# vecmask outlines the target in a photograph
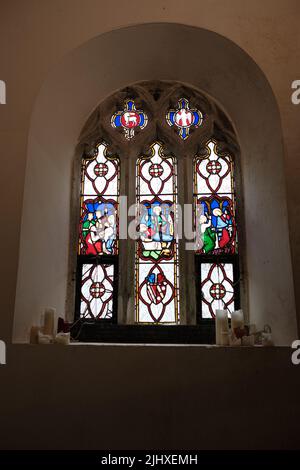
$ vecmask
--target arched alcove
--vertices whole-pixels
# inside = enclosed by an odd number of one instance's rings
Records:
[[[20,255],[14,321],[14,341],[26,341],[31,324],[38,322],[42,307],[52,304],[61,316],[64,312],[67,288],[69,229],[73,157],[80,131],[91,112],[104,98],[126,85],[143,80],[173,80],[189,83],[213,97],[227,112],[231,118],[240,142],[243,179],[249,307],[250,320],[262,327],[266,322],[272,326],[276,344],[288,344],[296,336],[296,322],[285,196],[280,116],[274,96],[265,76],[249,56],[232,42],[210,31],[177,24],[144,24],[106,33],[90,41],[66,56],[48,76],[37,98],[31,122],[29,137],[21,235]]]

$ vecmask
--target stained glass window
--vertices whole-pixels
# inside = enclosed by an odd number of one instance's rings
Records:
[[[238,147],[230,121],[216,103],[198,90],[176,82],[145,81],[119,90],[96,108],[82,132],[79,144],[95,149],[93,153],[85,154],[81,161],[80,212],[77,219],[78,227],[76,282],[76,320],[87,319],[87,323],[78,321],[82,338],[115,340],[116,331],[122,336],[126,330],[126,341],[141,340],[180,340],[182,332],[194,331],[196,341],[214,342],[213,321],[216,309],[239,309],[239,266],[240,234],[236,223],[239,198],[235,191],[235,171]],[[197,236],[195,253],[184,251],[195,248],[190,241],[191,224]],[[133,202],[136,202],[134,223],[129,222]],[[70,273],[74,273],[76,256],[72,256]],[[184,307],[180,311],[179,284]],[[70,281],[68,288],[71,295],[74,283]],[[94,146],[96,134],[100,142]],[[222,130],[225,136],[231,136],[222,141]],[[118,157],[111,152],[117,148]],[[119,169],[122,158],[122,177]],[[101,140],[104,135],[109,145]],[[192,203],[194,211],[190,221]],[[179,206],[178,200],[187,206]],[[120,196],[120,182],[123,192]],[[121,322],[118,326],[110,324]]]
[[[112,319],[113,313],[114,268],[114,265],[102,264],[83,264],[82,273],[80,315],[81,317],[97,319]]]
[[[202,296],[202,318],[214,318],[216,309],[228,309],[229,311],[233,310],[234,304],[234,286],[233,263],[204,263],[201,263],[200,284],[202,285],[197,288],[201,288]]]
[[[216,140],[212,140],[207,143],[205,156],[196,156],[194,163],[194,193],[195,225],[197,237],[196,247],[198,271],[196,280],[197,288],[201,290],[200,306],[201,318],[214,318],[216,309],[228,309],[229,313],[237,306],[239,301],[238,284],[237,234],[236,219],[236,207],[234,177],[234,163],[230,154],[219,152]]]
[[[137,189],[136,197],[137,201],[137,221],[138,239],[136,243],[135,280],[135,292],[136,322],[141,323],[160,323],[177,324],[179,320],[178,260],[176,228],[177,182],[177,175],[176,158],[172,156],[165,156],[161,142],[155,142],[150,146],[151,156],[143,156],[138,159],[136,167]]]
[[[235,213],[234,176],[233,161],[230,155],[217,152],[217,145],[215,141],[210,141],[207,147],[209,151],[207,156],[195,158],[195,192],[194,197],[195,199],[197,231],[200,235],[197,251],[202,254],[217,254],[236,253],[237,241]]]
[[[109,157],[107,154],[107,146],[104,142],[97,146],[96,155],[89,159],[87,158],[82,160],[82,180],[81,203],[80,235],[79,244],[79,253],[83,255],[98,255],[107,254],[116,255],[118,251],[118,210],[119,184],[119,160],[115,157]]]
[[[106,143],[102,142],[96,146],[95,154],[91,157],[82,158],[81,173],[80,218],[79,229],[78,264],[80,268],[80,292],[78,286],[78,295],[80,299],[80,317],[102,319],[111,319],[113,315],[113,289],[116,274],[115,269],[116,257],[118,253],[118,214],[119,192],[119,157],[108,155],[108,147]]]

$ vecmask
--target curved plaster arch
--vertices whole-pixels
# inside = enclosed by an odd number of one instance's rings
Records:
[[[146,80],[172,80],[188,83],[207,93],[220,103],[230,117],[237,132],[241,149],[241,166],[243,178],[250,320],[261,326],[268,322],[272,327],[276,344],[289,344],[296,336],[296,318],[288,230],[283,163],[282,133],[279,112],[273,93],[263,73],[249,56],[231,41],[211,31],[178,24],[157,23],[133,26],[105,33],[89,41],[67,55],[47,77],[36,101],[30,126],[21,233],[20,252],[14,323],[14,342],[27,340],[30,326],[39,322],[40,313],[45,305],[54,305],[60,315],[64,312],[67,287],[69,228],[72,167],[75,147],[81,130],[87,118],[98,103],[115,91],[131,83]]]

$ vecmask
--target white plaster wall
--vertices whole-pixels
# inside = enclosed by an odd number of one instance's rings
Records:
[[[29,139],[21,235],[20,254],[14,321],[14,341],[26,341],[30,325],[38,322],[41,311],[45,305],[55,306],[60,314],[64,311],[66,290],[72,160],[77,139],[87,117],[98,103],[117,89],[135,81],[154,79],[178,80],[189,83],[208,93],[222,104],[235,125],[240,142],[242,154],[241,168],[243,173],[250,311],[250,319],[262,326],[265,322],[272,325],[276,344],[289,344],[296,336],[296,319],[288,234],[286,202],[283,175],[283,154],[279,113],[272,91],[263,74],[250,57],[232,42],[214,33],[197,28],[173,24],[146,24],[122,29],[104,34],[88,42],[65,57],[48,76],[37,98],[32,118]]]

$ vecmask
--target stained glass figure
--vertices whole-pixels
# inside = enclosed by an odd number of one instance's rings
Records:
[[[140,204],[139,219],[139,232],[140,236],[139,253],[139,257],[144,260],[151,259],[155,260],[170,259],[174,256],[174,245],[175,241],[174,234],[174,212],[173,204],[169,201],[163,201],[158,198],[154,198],[151,200],[145,200]]]
[[[232,157],[227,154],[222,154],[217,151],[217,143],[213,140],[209,142],[207,147],[209,152],[208,156],[199,157],[195,157],[194,185],[195,191],[194,195],[196,219],[195,223],[198,236],[198,241],[197,252],[201,254],[210,254],[214,255],[225,254],[234,254],[237,250],[237,234],[235,216],[234,170]]]
[[[133,100],[126,100],[124,104],[124,109],[115,113],[111,119],[111,123],[112,127],[117,128],[119,127],[123,128],[126,140],[129,140],[133,138],[135,134],[135,129],[144,129],[148,122],[148,118],[146,114],[141,110],[136,110],[136,108]]]
[[[118,209],[119,187],[119,159],[116,157],[109,157],[107,154],[107,144],[101,143],[96,148],[95,155],[91,158],[86,158],[82,160],[81,199],[81,209],[79,245],[79,254],[84,255],[116,255],[118,252]]]
[[[111,319],[113,312],[113,294],[114,272],[114,265],[104,264],[83,264],[82,269],[81,294],[80,311],[80,317],[88,319]]]
[[[175,231],[176,224],[177,185],[176,162],[175,156],[164,156],[162,144],[156,142],[151,145],[151,157],[143,156],[137,160],[137,228],[139,235],[136,245],[136,268],[135,279],[136,301],[136,321],[140,323],[162,323],[175,324],[179,322],[178,288],[178,264],[177,239]]]
[[[202,285],[200,287],[202,294],[201,302],[202,318],[214,318],[216,309],[228,309],[229,313],[234,309],[234,288],[233,265],[232,263],[204,263],[201,263],[200,284]]]
[[[196,128],[200,126],[203,121],[203,117],[202,113],[198,110],[189,108],[189,102],[186,98],[182,98],[178,100],[178,107],[175,109],[171,109],[167,112],[166,119],[169,126],[174,126],[177,128],[179,136],[184,140],[188,138],[192,127]]]

